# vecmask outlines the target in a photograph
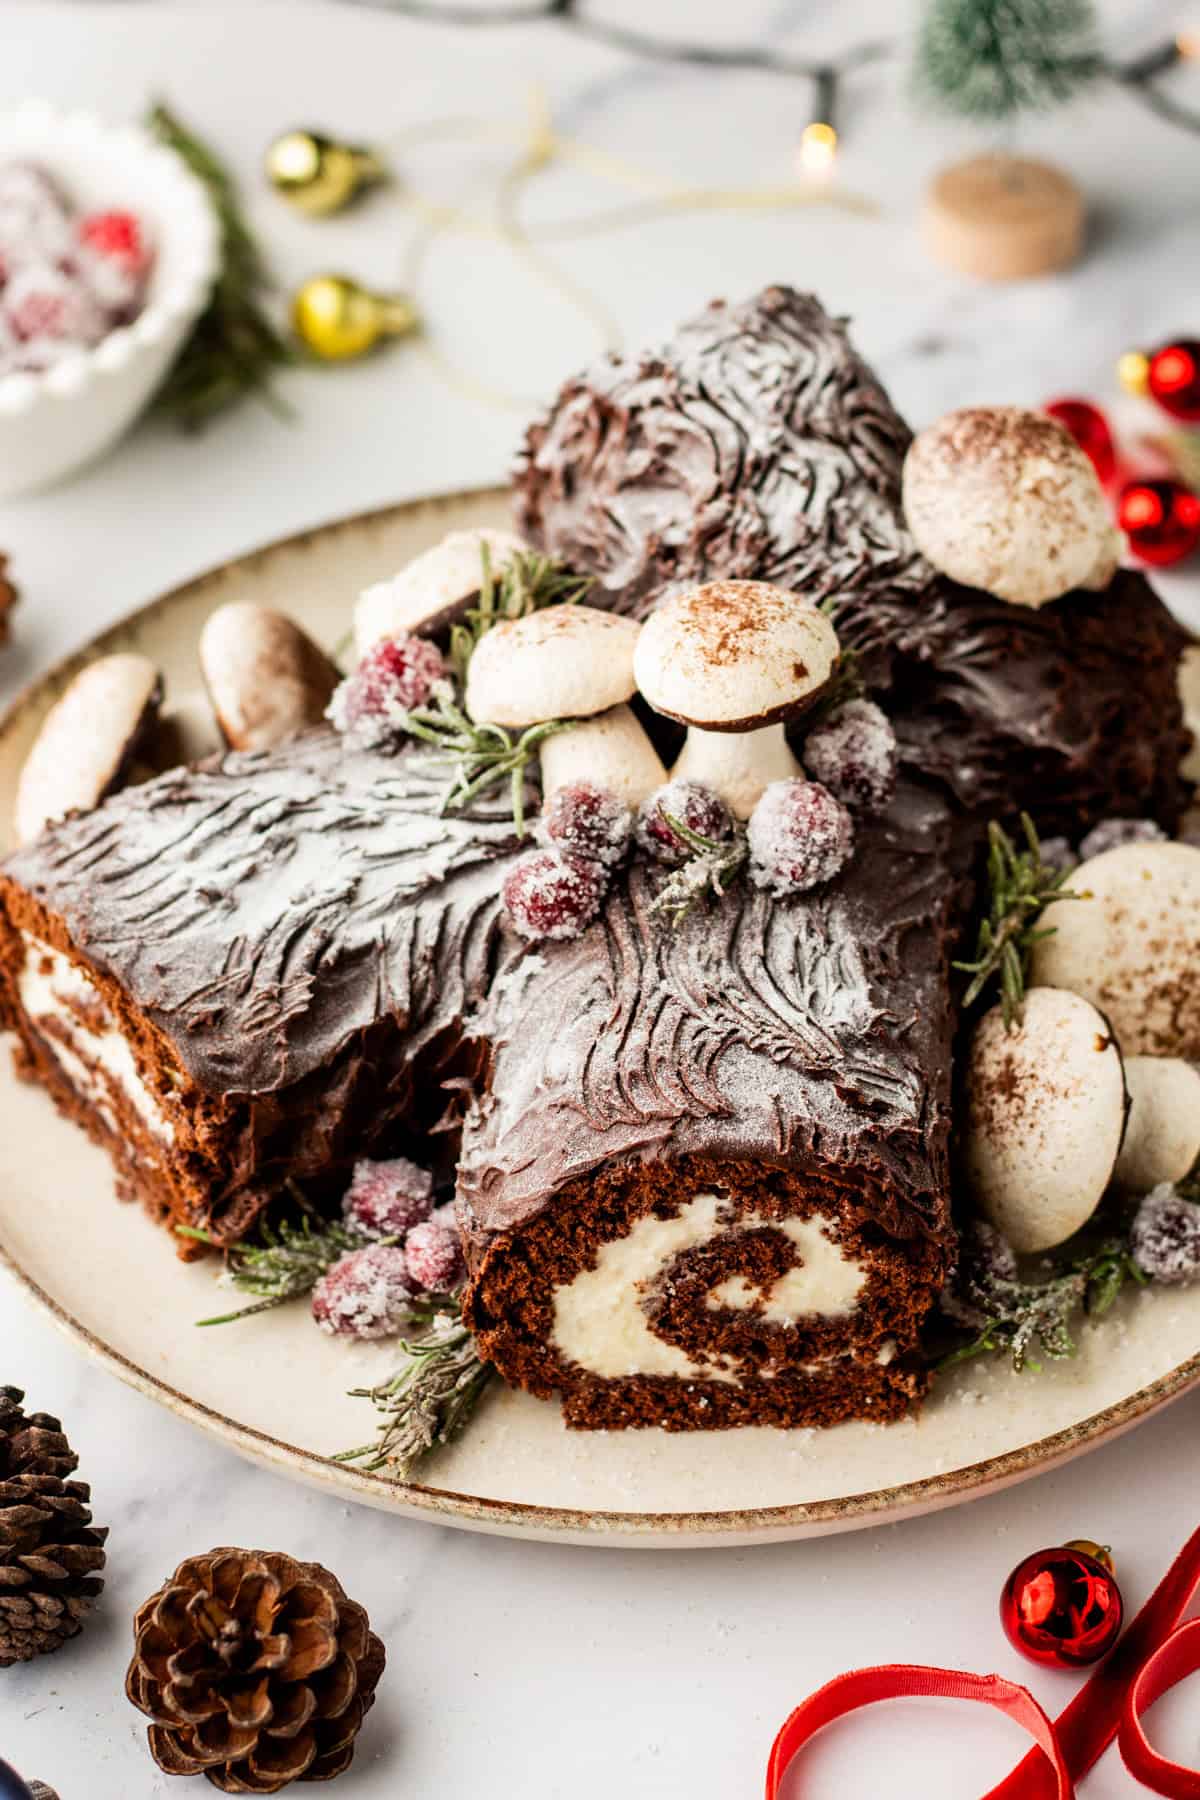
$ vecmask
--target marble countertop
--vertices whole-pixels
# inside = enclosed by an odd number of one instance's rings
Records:
[[[0,1753],[71,1800],[135,1800],[176,1790],[149,1762],[141,1722],[121,1695],[132,1609],[184,1555],[221,1542],[259,1544],[326,1561],[366,1604],[390,1651],[390,1668],[344,1793],[367,1800],[402,1794],[702,1800],[759,1794],[768,1745],[788,1708],[830,1676],[864,1661],[923,1660],[1026,1678],[1052,1713],[1068,1701],[1076,1683],[1024,1666],[1000,1636],[995,1603],[1008,1568],[1037,1545],[1083,1534],[1113,1543],[1130,1602],[1139,1603],[1194,1525],[1199,1394],[1082,1462],[952,1514],[846,1537],[742,1552],[600,1552],[511,1543],[355,1511],[254,1470],[90,1366],[0,1276],[0,1375],[67,1422],[112,1541],[106,1598],[85,1636],[58,1657],[0,1675]],[[1069,276],[1005,289],[976,288],[929,265],[912,224],[929,170],[970,140],[906,110],[894,60],[862,72],[845,93],[840,180],[879,209],[686,213],[561,245],[562,268],[601,301],[629,343],[659,331],[715,293],[742,294],[771,279],[811,286],[855,319],[859,339],[916,423],[966,400],[1040,401],[1066,391],[1112,398],[1118,351],[1200,326],[1197,145],[1116,93],[1106,93],[1029,133],[1078,175],[1091,197],[1094,230],[1087,260]],[[320,227],[290,215],[252,182],[263,140],[288,124],[315,123],[380,144],[440,115],[519,119],[529,83],[542,85],[565,133],[691,186],[766,185],[788,179],[808,89],[769,76],[704,74],[637,62],[544,25],[483,32],[414,24],[363,7],[264,3],[201,7],[159,4],[0,5],[0,106],[34,93],[122,116],[161,92],[220,146],[243,177],[281,284],[341,264],[382,286],[397,281],[413,226],[398,194]],[[520,427],[520,413],[445,380],[426,355],[404,345],[367,364],[288,377],[289,421],[252,406],[192,440],[151,425],[70,485],[0,508],[0,539],[25,594],[14,644],[0,657],[0,698],[127,609],[208,566],[273,537],[407,495],[500,478]],[[459,235],[435,246],[418,293],[437,349],[458,368],[514,394],[541,395],[601,345],[595,326],[556,299],[495,241]],[[990,1785],[1024,1748],[1009,1726],[913,1701],[830,1731],[806,1763],[806,1796],[956,1799]],[[725,39],[772,32],[804,54],[895,31],[909,16],[889,0],[751,0],[735,10],[715,0],[593,0],[607,15]],[[422,191],[477,194],[497,151],[400,152]],[[591,174],[554,171],[529,201],[531,220],[572,216],[622,199]],[[1132,51],[1183,21],[1183,6],[1114,4],[1105,9],[1112,48]],[[1178,1695],[1159,1709],[1158,1740],[1169,1753],[1196,1762],[1195,1704]],[[1085,1790],[1099,1800],[1134,1791],[1111,1754]],[[1163,587],[1199,623],[1197,578],[1177,575]]]

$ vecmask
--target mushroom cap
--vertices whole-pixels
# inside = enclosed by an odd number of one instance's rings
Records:
[[[1088,898],[1058,900],[1045,910],[1041,923],[1055,932],[1035,945],[1031,978],[1039,984],[1068,989],[1083,996],[1104,1011],[1127,1054],[1178,1057],[1200,1061],[1200,848],[1170,841],[1122,845],[1083,862],[1071,875],[1069,889]]]
[[[1034,609],[1078,587],[1106,587],[1116,569],[1122,541],[1111,521],[1103,492],[1090,460],[1062,425],[1046,415],[1014,406],[970,407],[950,412],[917,435],[909,449],[903,470],[903,502],[907,523],[921,551],[936,568],[954,580]]]
[[[761,581],[714,581],[676,593],[662,602],[643,627],[634,662],[638,688],[656,712],[705,730],[739,732],[794,717],[806,710],[828,684],[841,652],[836,632],[828,616],[803,596]]]
[[[82,669],[46,716],[27,756],[18,781],[14,815],[15,834],[19,843],[31,842],[47,824],[72,811],[92,808],[108,793],[122,775],[157,708],[163,687],[157,666],[140,654],[124,653],[102,658]]]
[[[321,720],[340,678],[335,665],[309,636],[287,615],[250,602],[233,602],[212,612],[201,633],[199,656],[201,670],[222,735],[233,749],[266,750]]]
[[[505,529],[481,528],[452,532],[389,579],[364,589],[355,606],[355,643],[360,659],[380,638],[416,634],[434,635],[456,621],[479,594],[482,576],[482,549],[487,547],[493,572],[497,572],[530,547],[519,537]]]
[[[999,1005],[984,1016],[971,1045],[967,1074],[966,1176],[979,1208],[1019,1253],[1039,1252],[1063,1242],[1089,1219],[1112,1179],[1125,1125],[1126,1092],[1120,1051],[1104,1016],[1080,996],[1049,988],[1032,988],[1026,993],[1022,1025],[1009,1031]]]
[[[577,603],[560,603],[493,627],[479,640],[468,666],[464,705],[471,719],[512,729],[559,719],[591,717],[629,700],[636,690],[633,670],[635,646],[642,628],[634,620]]]
[[[1187,1176],[1200,1156],[1200,1068],[1179,1058],[1132,1056],[1124,1061],[1131,1108],[1116,1172],[1117,1184],[1130,1193],[1146,1194],[1161,1183],[1175,1183]]]

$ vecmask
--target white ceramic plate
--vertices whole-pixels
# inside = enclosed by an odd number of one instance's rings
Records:
[[[848,1424],[825,1432],[567,1433],[556,1406],[497,1388],[464,1440],[427,1461],[422,1486],[406,1486],[329,1461],[329,1453],[371,1439],[373,1409],[345,1391],[381,1378],[394,1357],[386,1346],[343,1347],[314,1330],[302,1304],[225,1327],[198,1331],[193,1321],[231,1305],[230,1291],[216,1286],[214,1263],[178,1263],[165,1236],[136,1209],[116,1203],[108,1160],[56,1114],[44,1094],[17,1081],[6,1057],[0,1065],[0,1252],[29,1293],[92,1355],[121,1377],[250,1457],[302,1480],[382,1508],[479,1530],[590,1543],[696,1546],[764,1541],[853,1528],[958,1503],[1067,1460],[1147,1416],[1200,1380],[1200,1288],[1131,1294],[1117,1316],[1084,1331],[1078,1358],[1019,1378],[998,1364],[968,1365],[944,1382],[919,1418],[897,1425]],[[197,688],[196,643],[203,618],[223,601],[242,597],[289,610],[328,645],[346,634],[353,596],[455,527],[507,521],[505,496],[494,491],[412,503],[296,537],[230,565],[150,605],[98,641],[93,649],[137,648],[160,662],[175,696]],[[77,665],[54,670],[20,701],[0,729],[0,815],[9,818],[16,774],[41,716]]]

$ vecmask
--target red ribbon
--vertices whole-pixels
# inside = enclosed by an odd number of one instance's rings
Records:
[[[1200,1772],[1169,1761],[1152,1748],[1143,1730],[1142,1715],[1165,1691],[1200,1668],[1200,1618],[1181,1626],[1178,1621],[1200,1585],[1200,1530],[1195,1532],[1111,1654],[1057,1719],[1052,1722],[1027,1688],[996,1675],[984,1676],[915,1665],[890,1665],[851,1672],[836,1678],[807,1699],[787,1719],[773,1745],[766,1778],[766,1800],[778,1800],[784,1775],[803,1746],[826,1725],[866,1705],[897,1697],[940,1697],[989,1704],[1022,1726],[1035,1740],[1035,1748],[983,1800],[1074,1800],[1075,1786],[1116,1738],[1126,1766],[1142,1785],[1173,1800],[1200,1800]]]

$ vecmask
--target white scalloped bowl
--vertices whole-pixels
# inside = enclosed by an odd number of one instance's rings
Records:
[[[85,210],[127,208],[146,221],[152,236],[155,258],[143,309],[132,323],[114,330],[95,347],[70,354],[48,371],[0,376],[0,499],[53,483],[109,448],[147,405],[208,299],[219,264],[219,225],[206,190],[179,157],[135,125],[111,126],[86,113],[62,113],[44,102],[32,101],[0,116],[0,163],[23,158],[40,163],[60,182],[74,204]]]

